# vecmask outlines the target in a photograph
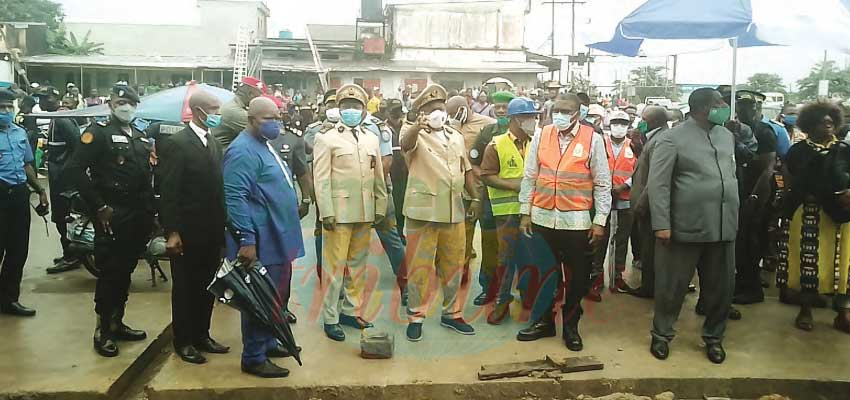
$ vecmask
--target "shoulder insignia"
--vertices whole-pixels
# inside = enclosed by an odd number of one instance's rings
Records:
[[[108,121],[97,121],[96,124],[100,126],[105,127],[108,125]]]
[[[308,125],[307,128],[312,128],[318,126],[319,126],[323,123],[320,121],[314,121],[314,122]]]
[[[88,131],[86,131],[81,135],[80,139],[82,144],[89,144],[93,142],[94,138],[94,134]]]

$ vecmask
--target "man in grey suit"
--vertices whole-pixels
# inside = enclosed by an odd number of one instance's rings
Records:
[[[734,136],[722,125],[729,120],[730,109],[715,89],[703,88],[693,92],[689,99],[690,119],[656,139],[646,188],[649,198],[652,228],[656,238],[655,252],[656,290],[651,352],[657,359],[666,359],[669,354],[669,343],[675,335],[674,325],[677,319],[695,269],[699,272],[702,299],[706,312],[702,336],[706,344],[707,357],[714,363],[722,363],[726,356],[722,344],[734,288],[735,264],[735,243],[738,220],[739,201],[735,171]]]
[[[642,120],[646,121],[649,130],[646,134],[645,144],[638,160],[632,179],[632,185],[630,195],[631,204],[637,228],[636,232],[639,236],[637,242],[640,246],[641,262],[641,286],[628,292],[638,297],[649,298],[654,297],[654,281],[655,277],[654,268],[654,247],[655,241],[650,219],[649,200],[649,194],[645,189],[649,174],[650,162],[657,139],[668,130],[668,115],[666,110],[659,106],[647,106],[642,113]],[[631,243],[635,243],[634,238]]]

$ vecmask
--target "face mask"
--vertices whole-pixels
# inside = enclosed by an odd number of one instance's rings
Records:
[[[573,123],[571,114],[558,113],[554,113],[552,117],[553,123],[558,130],[563,130],[569,128]]]
[[[537,121],[534,119],[527,119],[520,124],[520,128],[528,135],[533,137],[537,126]]]
[[[447,113],[443,111],[439,110],[434,110],[429,114],[428,119],[428,125],[433,129],[437,130],[442,129],[447,119]]]
[[[206,115],[204,122],[205,126],[210,129],[215,128],[221,125],[221,115],[215,114],[208,114],[203,109],[197,109]]]
[[[267,120],[260,123],[258,127],[258,131],[262,137],[268,140],[273,140],[277,139],[280,135],[281,129],[281,125],[279,121],[273,120]]]
[[[14,113],[12,112],[0,112],[0,126],[4,126],[5,127],[10,126],[14,118]]]
[[[731,109],[728,105],[723,107],[715,108],[711,109],[708,116],[708,121],[716,125],[723,125],[730,120],[731,113]]]
[[[328,109],[326,112],[326,117],[328,121],[335,124],[335,123],[339,122],[341,117],[339,108],[331,108],[333,109]]]
[[[797,115],[785,115],[783,119],[784,124],[787,125],[792,126],[796,125],[797,119]]]
[[[343,124],[349,127],[355,127],[361,123],[362,119],[362,111],[355,109],[346,109],[340,111],[341,119]]]
[[[610,130],[611,128],[611,136],[619,139],[624,138],[627,134],[628,130],[628,126],[624,125],[611,125]]]
[[[498,124],[502,126],[504,126],[508,124],[509,122],[509,118],[507,117],[498,117],[497,120]]]
[[[641,120],[638,124],[637,128],[642,134],[646,134],[649,130],[649,127],[647,122],[643,120]]]
[[[136,107],[130,104],[125,104],[117,107],[112,110],[112,114],[120,121],[124,123],[128,123],[134,119],[136,110]]]
[[[454,117],[454,119],[463,124],[467,122],[468,114],[468,109],[464,107],[460,107]]]
[[[589,107],[584,105],[581,105],[580,108],[580,119],[582,119],[582,120],[586,118],[589,111]]]
[[[596,123],[598,118],[594,116],[590,116],[585,118],[586,121],[591,124],[595,124]]]

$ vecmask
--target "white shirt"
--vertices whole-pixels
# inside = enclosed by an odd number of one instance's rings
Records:
[[[549,210],[535,206],[531,203],[536,186],[536,182],[539,169],[537,154],[542,134],[533,136],[525,163],[525,170],[519,195],[520,209],[521,214],[531,216],[532,223],[547,228],[559,230],[589,230],[592,224],[605,226],[612,207],[612,195],[611,190],[612,180],[605,151],[605,145],[601,136],[594,133],[592,137],[589,162],[594,186],[593,192],[595,215],[591,220],[590,211],[563,211],[556,209]],[[559,133],[559,144],[563,152],[578,132],[579,125],[577,122],[571,131],[564,135]]]
[[[209,146],[208,145],[207,139],[209,132],[203,128],[202,128],[193,122],[195,121],[191,121],[189,125],[190,127],[195,133],[199,138],[205,147]]]

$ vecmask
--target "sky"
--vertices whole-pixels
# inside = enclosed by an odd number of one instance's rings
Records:
[[[194,0],[58,0],[65,8],[68,21],[86,21],[143,22],[154,24],[185,24],[195,22]],[[298,37],[303,37],[305,24],[354,24],[359,12],[360,0],[266,0],[271,12],[268,35],[276,37],[278,30],[289,29]],[[787,86],[806,76],[814,64],[823,60],[824,50],[818,48],[773,47],[738,49],[738,83],[755,73],[762,72],[779,74]],[[576,52],[587,51],[583,44],[610,39],[617,22],[645,0],[584,0],[586,4],[576,5]],[[711,84],[732,83],[732,50],[728,48],[695,54],[678,55],[677,82],[689,84]],[[672,57],[635,58],[599,56],[591,67],[591,81],[600,86],[610,85],[615,79],[625,79],[632,68],[649,65],[668,65],[670,69],[668,73],[672,79]],[[525,4],[531,4],[526,23],[525,42],[530,51],[546,54],[550,53],[551,6],[543,4],[544,0],[513,0]],[[568,54],[570,50],[570,26],[571,14],[569,5],[558,5],[555,11],[555,54]],[[850,56],[834,51],[827,52],[828,59],[835,60],[841,68],[850,64]],[[778,7],[769,10],[771,17],[781,20],[784,16],[782,8]],[[421,3],[429,0],[384,0],[384,4],[391,3]],[[98,11],[94,14],[90,13],[94,6]],[[807,0],[811,3],[825,0]]]

